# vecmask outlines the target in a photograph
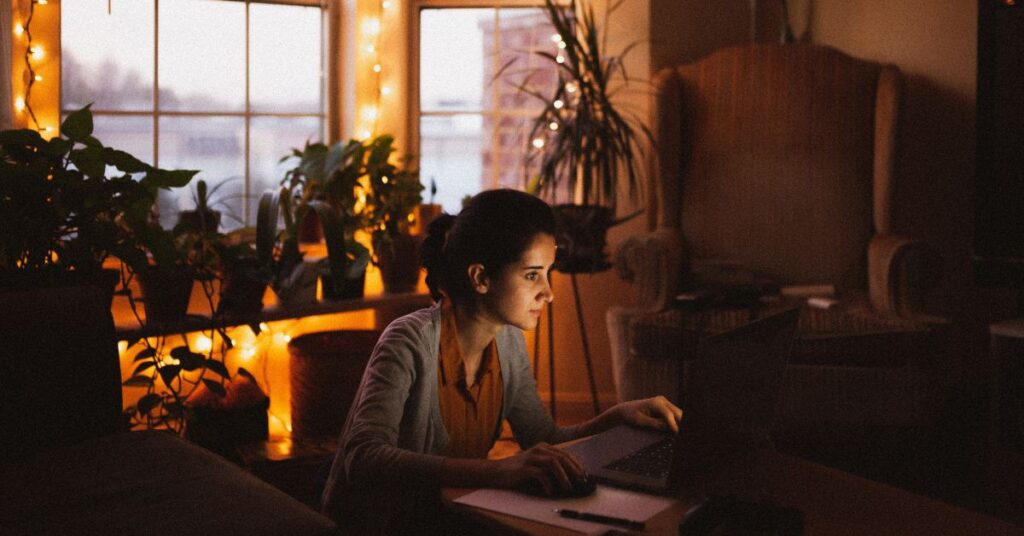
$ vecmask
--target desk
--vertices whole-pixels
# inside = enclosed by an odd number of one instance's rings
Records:
[[[681,494],[677,504],[648,521],[644,534],[675,535],[680,520],[689,508],[699,503],[703,496],[714,494],[735,494],[744,499],[767,500],[801,509],[805,515],[805,535],[991,535],[1024,535],[1024,529],[990,517],[771,450],[762,450],[743,456],[713,474],[706,475]],[[444,489],[444,499],[457,511],[529,534],[560,535],[578,534],[569,530],[455,504],[451,501],[471,491],[466,489]]]

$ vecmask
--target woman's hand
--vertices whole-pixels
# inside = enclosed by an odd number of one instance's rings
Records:
[[[682,418],[684,412],[669,401],[663,395],[650,398],[636,400],[620,403],[608,411],[618,418],[620,424],[629,424],[662,430],[670,430],[675,433],[679,432],[679,422]]]
[[[576,459],[567,452],[544,443],[540,443],[513,456],[496,461],[497,472],[495,484],[501,487],[508,488],[522,487],[532,480],[536,480],[543,488],[546,494],[553,495],[558,489],[567,490],[572,488],[572,481],[580,479],[585,471]]]

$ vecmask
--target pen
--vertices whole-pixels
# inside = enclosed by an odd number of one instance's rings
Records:
[[[554,509],[553,511],[563,517],[605,524],[625,527],[631,530],[645,530],[645,522],[608,516],[566,509]]]

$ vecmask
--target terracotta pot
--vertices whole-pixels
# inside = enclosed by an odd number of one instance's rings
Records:
[[[427,227],[432,221],[443,213],[443,207],[438,204],[424,203],[419,205],[415,209],[415,213],[414,222],[409,231],[411,235],[418,235],[425,234]]]
[[[145,314],[147,323],[165,323],[183,320],[186,316],[194,280],[184,270],[165,270],[151,269],[138,274]]]
[[[385,293],[405,293],[414,291],[419,281],[420,273],[420,262],[419,247],[421,241],[420,237],[399,234],[392,237],[391,242],[380,244],[377,248],[378,264],[381,271]]]
[[[292,435],[298,438],[336,438],[341,431],[361,381],[363,372],[381,332],[372,330],[341,330],[300,335],[288,343],[291,397]]]

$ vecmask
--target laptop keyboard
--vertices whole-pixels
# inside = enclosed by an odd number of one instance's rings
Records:
[[[674,456],[676,436],[668,436],[661,440],[639,450],[635,451],[604,466],[604,468],[653,478],[668,478]]]

